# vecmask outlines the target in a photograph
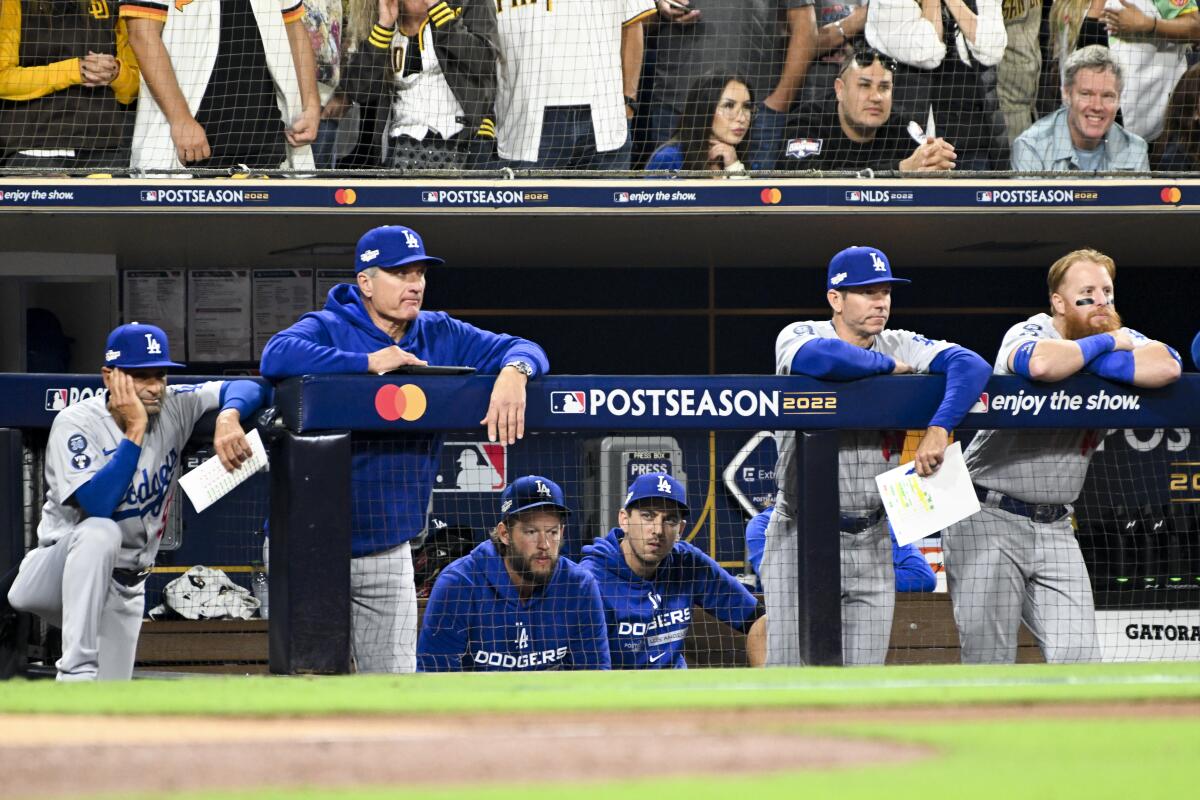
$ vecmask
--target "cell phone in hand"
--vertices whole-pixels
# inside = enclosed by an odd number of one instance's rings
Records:
[[[682,3],[677,0],[663,0],[667,5],[678,10],[686,13],[695,10],[689,6]]]

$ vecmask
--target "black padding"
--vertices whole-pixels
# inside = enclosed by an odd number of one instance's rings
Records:
[[[842,666],[843,660],[842,647],[838,464],[839,431],[797,432],[796,441],[798,516],[798,614],[800,657],[804,664],[818,666]]]
[[[269,667],[275,674],[346,674],[350,669],[351,438],[347,431],[311,436],[285,432],[271,445],[270,586]]]

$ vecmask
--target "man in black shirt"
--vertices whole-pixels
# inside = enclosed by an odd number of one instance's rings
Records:
[[[792,170],[851,171],[869,169],[880,171],[936,171],[954,169],[955,148],[943,139],[935,138],[913,148],[914,141],[907,132],[905,115],[891,116],[895,62],[876,51],[862,47],[843,63],[841,73],[834,83],[836,100],[802,107],[788,124],[790,135],[779,158],[778,168]]]

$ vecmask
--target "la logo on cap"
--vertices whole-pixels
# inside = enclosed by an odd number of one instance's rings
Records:
[[[420,247],[420,242],[413,232],[409,230],[404,230],[403,233],[407,245],[409,249],[416,249]]]
[[[551,490],[539,479],[536,483],[536,490],[539,495],[547,497],[551,497]]]
[[[668,494],[672,494],[672,490],[670,485],[665,476],[661,476],[658,478],[657,489],[658,492]]]
[[[161,355],[162,351],[161,345],[155,337],[150,333],[144,334],[147,341],[147,354],[152,355]]]
[[[880,257],[878,253],[871,251],[870,255],[875,272],[886,272],[887,268],[884,261]]]

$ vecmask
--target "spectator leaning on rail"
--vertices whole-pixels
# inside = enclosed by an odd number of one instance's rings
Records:
[[[1149,171],[1147,144],[1142,138],[1123,129],[1115,120],[1121,97],[1122,72],[1105,46],[1091,45],[1072,53],[1065,64],[1062,89],[1063,107],[1038,121],[1017,139],[1012,149],[1012,170],[1021,172],[1042,171]]]
[[[497,375],[484,423],[490,440],[513,444],[524,435],[526,381],[548,371],[548,361],[541,347],[522,338],[482,330],[443,313],[422,310],[427,267],[445,262],[428,254],[418,233],[399,225],[374,228],[359,240],[356,251],[356,283],[332,287],[323,311],[306,314],[291,327],[274,335],[264,349],[260,372],[272,382],[305,374],[382,374],[405,365],[460,365]],[[412,672],[415,668],[417,606],[409,541],[423,533],[443,439],[441,435],[407,435],[401,440],[364,439],[354,445],[351,588],[352,608],[352,655],[359,672]]]
[[[536,671],[552,669],[610,669],[611,661],[602,602],[596,580],[586,569],[559,555],[569,512],[561,488],[548,478],[530,474],[508,485],[501,497],[501,518],[491,538],[448,566],[436,579],[425,612],[418,645],[418,668],[423,672],[474,670],[483,671]]]
[[[797,136],[785,142],[778,167],[791,170],[896,170],[918,172],[952,170],[955,165],[956,154],[954,146],[941,137],[926,141],[915,147],[903,121],[892,116],[895,63],[886,56],[865,46],[859,48],[843,62],[841,74],[834,83],[836,99],[804,107],[790,120],[788,128]]]
[[[777,375],[804,375],[827,380],[847,380],[887,374],[936,373],[945,375],[945,393],[916,451],[915,468],[920,476],[932,475],[941,465],[951,430],[962,421],[988,380],[988,365],[975,353],[946,341],[933,340],[910,331],[887,329],[893,284],[909,282],[893,276],[887,256],[874,247],[848,247],[830,261],[827,279],[827,297],[833,319],[791,323],[778,334],[775,349]],[[875,477],[898,463],[903,450],[904,432],[843,431],[840,438],[838,475],[839,489],[843,660],[848,665],[884,663],[891,631],[895,599],[893,560],[887,525]],[[797,607],[797,517],[795,432],[782,430],[775,435],[780,449],[775,473],[779,486],[761,567],[768,614],[773,622],[793,620]],[[798,665],[801,647],[797,626],[785,623],[768,626],[768,665]]]
[[[1008,41],[999,0],[870,0],[865,31],[867,43],[899,62],[897,71],[898,105],[913,110],[923,124],[929,107],[933,109],[937,131],[956,146],[958,170],[1001,169],[1008,161],[1008,143],[995,89],[994,68],[1002,59]]]
[[[231,168],[242,164],[256,169],[310,169],[314,167],[310,144],[317,136],[321,111],[312,46],[302,20],[301,0],[120,0],[120,15],[129,25],[130,41],[141,68],[144,86],[139,100],[132,147],[131,167],[136,170],[180,169],[189,164],[209,168]]]
[[[0,4],[0,167],[54,169],[127,169],[132,113],[130,104],[137,98],[139,76],[137,62],[129,43],[124,20],[115,20],[105,1],[71,0],[3,0]]]
[[[966,449],[965,458],[983,509],[943,532],[942,544],[963,663],[1014,663],[1020,622],[1029,628],[1048,663],[1099,661],[1093,597],[1088,573],[1073,529],[1072,506],[1082,490],[1092,456],[1104,440],[1105,430],[980,430]],[[1070,252],[1050,266],[1047,279],[1051,314],[1040,313],[1010,327],[1003,340],[993,368],[996,375],[1018,375],[1040,382],[1058,382],[1083,371],[1126,385],[1156,389],[1179,379],[1182,360],[1176,350],[1124,326],[1114,304],[1115,262],[1103,253],[1087,249]]]
[[[746,635],[746,651],[750,666],[762,666],[765,661],[766,610],[742,584],[699,548],[679,540],[687,525],[688,509],[685,487],[668,474],[650,474],[637,477],[629,486],[618,516],[618,526],[583,549],[581,565],[598,580],[608,626],[609,647],[615,668],[641,669],[685,668],[684,643],[691,626],[694,605]]]

